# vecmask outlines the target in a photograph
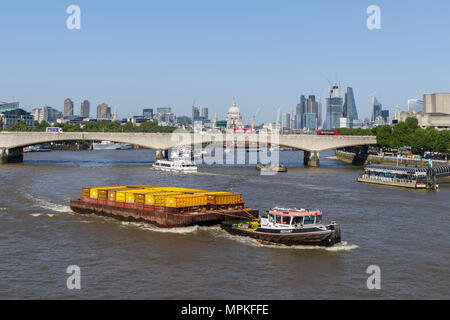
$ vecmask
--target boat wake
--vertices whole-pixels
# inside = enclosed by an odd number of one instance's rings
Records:
[[[36,206],[40,207],[40,208],[60,213],[73,213],[73,212],[70,207],[71,206],[56,204],[54,203],[46,200],[40,199],[28,194],[25,194],[25,197],[30,200],[34,202],[36,202]]]
[[[31,216],[35,217],[39,217],[43,216],[52,218],[58,215],[54,214],[45,214],[37,213],[35,214],[31,214]]]
[[[121,222],[121,225],[134,227],[139,229],[149,231],[163,233],[184,234],[188,234],[193,233],[198,231],[201,227],[197,226],[180,227],[172,228],[162,228],[149,224],[145,223],[133,222]]]

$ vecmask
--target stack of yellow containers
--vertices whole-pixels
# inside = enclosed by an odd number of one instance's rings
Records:
[[[191,194],[187,195],[185,194],[183,195],[173,196],[165,198],[165,206],[168,207],[178,208],[191,207],[206,206],[207,204],[207,195],[205,194]]]
[[[227,192],[218,192],[196,189],[157,186],[151,185],[135,185],[133,186],[118,186],[114,187],[110,186],[101,187],[83,188],[83,197],[88,197],[94,199],[98,199],[114,201],[125,203],[131,203],[179,208],[186,207],[194,207],[210,205],[226,205],[243,204],[243,195]]]
[[[100,195],[100,191],[111,190],[117,189],[124,188],[123,186],[121,187],[111,187],[105,186],[103,187],[85,188],[83,190],[83,196],[85,196],[85,193],[89,192],[89,197],[93,199],[102,199],[98,196]],[[107,191],[104,199],[105,201],[107,198]],[[102,194],[103,195],[104,195],[103,191]]]

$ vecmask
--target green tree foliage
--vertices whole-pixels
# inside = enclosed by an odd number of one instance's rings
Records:
[[[26,125],[26,123],[24,121],[20,120],[15,124],[11,126],[7,127],[5,131],[11,131],[22,132],[31,131]]]

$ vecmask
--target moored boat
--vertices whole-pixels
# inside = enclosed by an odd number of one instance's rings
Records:
[[[287,167],[283,165],[258,165],[257,164],[256,169],[261,171],[264,172],[287,172]]]
[[[289,245],[287,246],[298,245],[307,245],[330,246],[341,242],[341,234],[340,225],[335,222],[325,225],[322,224],[322,212],[295,208],[275,208],[267,212],[257,220],[243,220],[225,221],[220,225],[223,229],[232,234],[251,237],[263,243]]]

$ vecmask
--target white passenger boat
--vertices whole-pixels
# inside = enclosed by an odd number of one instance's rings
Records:
[[[189,173],[193,173],[199,171],[194,161],[191,160],[194,153],[191,153],[191,149],[187,148],[180,148],[172,151],[170,159],[162,160],[158,160],[153,164],[153,168],[157,170],[174,172]]]
[[[198,171],[198,169],[194,162],[190,160],[186,159],[171,159],[169,160],[158,160],[153,164],[153,168],[157,170],[173,172],[189,173],[193,173]]]
[[[133,146],[130,144],[117,144],[110,141],[103,141],[100,143],[93,143],[93,150],[97,151],[104,150],[123,150],[132,149]]]

